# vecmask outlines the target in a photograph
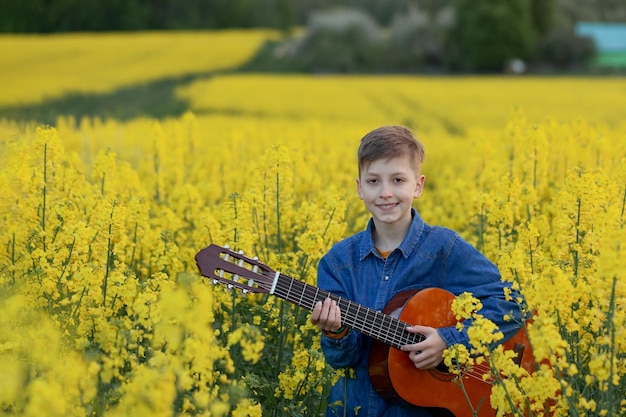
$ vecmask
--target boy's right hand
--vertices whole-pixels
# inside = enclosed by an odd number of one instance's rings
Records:
[[[341,314],[340,309],[335,300],[328,298],[326,298],[323,303],[319,301],[316,303],[312,311],[311,318],[311,322],[319,327],[321,330],[329,332],[335,332],[341,328]]]

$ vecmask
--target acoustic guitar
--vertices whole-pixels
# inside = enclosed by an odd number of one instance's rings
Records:
[[[378,311],[353,302],[275,271],[259,261],[225,247],[213,244],[197,252],[195,259],[202,276],[212,279],[213,284],[222,283],[231,288],[238,288],[245,292],[268,293],[312,311],[317,302],[330,298],[336,301],[341,310],[342,324],[373,338],[369,359],[369,372],[373,387],[381,397],[391,400],[403,401],[416,406],[433,408],[440,415],[453,415],[457,417],[473,417],[472,409],[478,410],[478,417],[493,417],[497,412],[491,407],[489,398],[495,379],[487,365],[476,365],[461,372],[463,389],[457,375],[452,373],[444,366],[429,370],[417,370],[405,351],[398,350],[404,345],[417,343],[425,339],[424,335],[409,332],[405,329],[414,324],[437,328],[453,326],[458,323],[450,307],[455,296],[446,290],[433,288],[416,291],[405,291],[392,298],[383,311]],[[516,363],[532,373],[534,359],[524,329],[520,329],[515,336],[503,343],[504,347],[517,353]]]

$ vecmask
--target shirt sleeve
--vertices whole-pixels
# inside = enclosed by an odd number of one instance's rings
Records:
[[[497,267],[475,248],[459,237],[454,242],[447,262],[444,283],[449,290],[457,295],[463,292],[469,292],[482,303],[482,309],[477,312],[493,322],[505,336],[499,343],[507,340],[517,333],[521,326],[521,313],[518,303],[514,300],[522,295],[512,290],[512,299],[506,297],[504,287],[511,288],[511,283],[503,281]],[[439,334],[449,346],[460,343],[471,349],[467,329],[472,325],[472,320],[466,320],[461,332],[455,326],[438,329]],[[508,320],[504,320],[505,315],[512,318]]]
[[[322,350],[329,365],[336,369],[355,366],[359,363],[361,354],[363,350],[360,347],[362,343],[362,335],[357,331],[350,329],[346,335],[340,339],[334,339],[323,334],[320,342]],[[333,270],[330,260],[330,255],[326,254],[320,261],[318,268],[318,287],[334,294],[349,299],[353,299],[346,292],[345,288],[338,273]]]

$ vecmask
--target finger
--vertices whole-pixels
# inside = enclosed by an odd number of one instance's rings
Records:
[[[314,308],[315,314],[314,319],[315,317],[315,324],[322,330],[328,330],[328,322],[330,311],[329,307],[330,303],[328,297],[326,300],[317,302]]]
[[[425,345],[427,345],[427,339],[435,332],[436,334],[436,329],[430,327],[418,325],[413,325],[406,328],[408,332],[421,335],[423,337],[418,343],[410,344],[401,347],[401,350],[409,352],[414,351],[420,351],[425,349]]]
[[[423,353],[419,354],[415,354],[413,362],[417,369],[431,369],[437,367],[441,363],[441,359],[436,356],[429,355]]]
[[[338,331],[341,327],[341,311],[336,301],[333,300],[330,307],[328,321],[327,323],[329,331]]]
[[[330,298],[326,298],[323,303],[322,308],[322,310],[320,316],[320,320],[324,322],[324,323],[328,323],[331,319],[332,311],[332,301]]]
[[[310,319],[313,324],[318,324],[322,310],[322,303],[323,302],[319,301],[314,305]]]
[[[418,325],[414,325],[407,327],[406,330],[411,333],[420,334],[426,337],[428,337],[435,329],[431,327]]]
[[[335,316],[337,328],[334,330],[338,330],[342,325],[341,310],[337,304],[335,302]]]
[[[416,344],[412,344],[408,345],[405,345],[400,347],[400,350],[411,353],[412,352],[414,352],[420,350],[416,348]]]
[[[330,300],[329,305],[327,321],[327,330],[331,331],[335,331],[339,329],[340,325],[340,310],[335,300]]]

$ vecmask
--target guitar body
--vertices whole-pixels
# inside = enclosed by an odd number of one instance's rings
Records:
[[[446,409],[457,417],[472,417],[472,411],[460,386],[454,379],[456,375],[449,372],[443,367],[427,370],[418,370],[409,358],[408,353],[375,340],[372,342],[369,360],[369,372],[373,387],[381,397],[392,400],[402,400],[416,406]],[[419,291],[406,291],[399,294],[391,300],[383,311],[386,314],[397,317],[404,322],[437,328],[453,326],[458,322],[450,309],[455,296],[450,292],[437,288],[430,288]],[[479,378],[466,375],[463,379],[465,389],[474,409],[478,409],[478,417],[491,417],[497,414],[490,404],[491,385]],[[505,348],[517,351],[520,356],[520,365],[530,371],[534,360],[525,336],[525,332],[522,328],[514,337],[504,343]],[[449,414],[442,409],[444,415]]]

